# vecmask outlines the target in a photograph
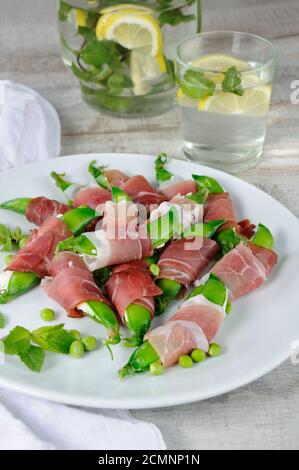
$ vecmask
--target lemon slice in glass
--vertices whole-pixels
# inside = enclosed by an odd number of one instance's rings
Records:
[[[115,13],[106,14],[100,17],[96,29],[96,35],[98,40],[105,39],[113,40],[125,48],[131,50],[135,50],[142,54],[157,56],[162,52],[163,46],[162,34],[159,25],[152,15],[146,12],[127,10],[122,10]]]
[[[267,113],[269,106],[271,94],[271,85],[264,85],[253,88],[245,89],[243,96],[239,96],[231,93],[225,93],[217,90],[214,95],[203,98],[198,102],[198,110],[201,111],[226,114],[236,114],[259,115],[264,115]]]
[[[156,80],[160,78],[166,71],[166,66],[164,58],[162,54],[154,57],[150,55],[141,54],[138,50],[132,50],[130,57],[130,76],[133,83],[133,89],[134,95],[139,96],[144,95],[149,92],[150,88],[151,88],[150,81]]]
[[[206,70],[212,72],[222,72],[226,71],[230,67],[234,66],[240,71],[245,71],[250,69],[250,65],[245,61],[229,55],[223,54],[211,54],[202,56],[197,59],[192,61],[190,64],[201,69]]]
[[[78,28],[80,26],[84,27],[87,25],[86,18],[86,12],[83,10],[74,8],[70,10],[68,17],[68,21],[72,24]]]
[[[101,15],[104,15],[121,11],[138,11],[151,13],[154,11],[148,7],[142,5],[126,4],[119,4],[117,5],[111,6],[103,8],[100,12]]]

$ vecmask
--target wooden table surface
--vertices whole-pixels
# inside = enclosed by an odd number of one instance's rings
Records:
[[[55,13],[55,1],[25,0],[11,0],[0,6],[0,78],[15,80],[35,88],[54,104],[59,114],[62,125],[62,155],[95,152],[125,152],[155,154],[163,150],[177,158],[183,158],[178,131],[179,123],[177,110],[152,118],[124,119],[110,117],[92,110],[82,102],[77,82],[61,63]],[[229,394],[205,401],[179,407],[133,412],[136,417],[153,422],[160,428],[170,449],[239,448],[299,449],[299,369],[288,361],[272,373],[248,386]],[[299,217],[299,106],[291,103],[291,83],[299,78],[299,0],[213,0],[204,2],[204,30],[228,29],[239,30],[260,34],[272,40],[278,50],[278,63],[266,145],[262,161],[258,166],[239,176],[272,194]]]

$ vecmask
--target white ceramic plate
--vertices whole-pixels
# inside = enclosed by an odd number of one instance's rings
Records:
[[[239,220],[249,217],[254,223],[262,222],[271,228],[276,240],[275,248],[279,255],[279,263],[266,284],[256,291],[233,303],[233,312],[225,321],[216,339],[223,347],[222,357],[209,360],[190,369],[183,369],[176,366],[169,369],[161,376],[140,373],[121,382],[117,376],[118,369],[125,364],[132,350],[119,346],[115,347],[115,361],[111,361],[106,349],[102,347],[96,352],[85,355],[83,359],[76,360],[68,356],[47,353],[44,369],[40,374],[32,373],[16,357],[5,357],[5,364],[0,365],[0,386],[55,401],[82,406],[110,408],[146,408],[176,405],[204,399],[225,393],[251,382],[267,373],[287,359],[290,354],[292,342],[299,339],[299,314],[298,297],[299,275],[299,220],[273,198],[248,183],[224,173],[184,161],[172,160],[169,166],[171,171],[186,178],[192,173],[207,174],[217,179],[232,194]],[[0,174],[0,200],[43,195],[62,200],[49,177],[50,171],[66,172],[71,179],[86,184],[90,182],[87,165],[95,157],[99,162],[123,170],[131,175],[141,173],[154,182],[153,157],[138,155],[112,154],[71,156],[30,165]],[[43,323],[39,316],[40,309],[48,306],[57,309],[57,322],[65,322],[68,328],[80,329],[84,334],[96,334],[100,340],[106,333],[89,319],[67,319],[63,310],[47,298],[38,287],[29,293],[7,305],[0,306],[8,321],[2,336],[16,325],[20,324],[30,329],[38,328]],[[11,226],[19,225],[25,229],[29,226],[20,215],[0,211],[0,221]],[[169,317],[175,309],[174,305],[167,315],[154,321],[155,326]],[[0,270],[3,266],[3,257],[1,253]]]

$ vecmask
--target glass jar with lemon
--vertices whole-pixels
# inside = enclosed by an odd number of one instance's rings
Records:
[[[175,83],[173,61],[175,43],[186,35],[186,27],[191,32],[199,29],[201,20],[201,0],[134,0],[124,4],[119,0],[58,0],[59,28],[63,60],[80,82],[83,97],[89,104],[115,114],[133,116],[158,114],[169,109],[175,102]]]

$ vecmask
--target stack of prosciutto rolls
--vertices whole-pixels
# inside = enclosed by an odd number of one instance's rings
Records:
[[[0,276],[0,303],[8,302],[30,290],[40,281],[44,292],[66,310],[70,317],[88,316],[106,329],[108,337],[104,343],[136,347],[129,361],[119,372],[120,377],[148,370],[157,363],[166,368],[178,362],[182,356],[191,354],[193,350],[199,350],[204,354],[208,353],[214,338],[230,310],[233,301],[261,286],[268,277],[277,261],[277,256],[273,249],[273,237],[269,229],[260,223],[257,228],[247,219],[238,221],[230,194],[213,178],[202,175],[194,175],[186,181],[168,171],[166,154],[160,154],[155,161],[156,183],[152,184],[142,175],[129,176],[118,170],[100,166],[94,161],[87,167],[94,181],[87,187],[70,180],[63,175],[52,171],[51,175],[65,202],[61,202],[41,196],[36,198],[26,197],[3,202],[0,208],[21,214],[38,227],[33,229],[24,247],[16,254]],[[164,313],[175,299],[181,299],[181,305],[171,319],[158,328],[150,328],[153,317]]]

